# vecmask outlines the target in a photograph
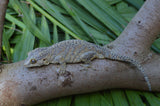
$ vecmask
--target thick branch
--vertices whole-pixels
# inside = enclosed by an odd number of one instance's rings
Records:
[[[0,0],[0,60],[1,58],[2,48],[1,50],[2,46],[2,37],[3,31],[3,27],[5,16],[5,14],[9,0]]]
[[[113,47],[113,51],[117,52],[122,55],[124,55],[124,54],[137,59],[140,60],[141,60],[148,55],[147,54],[151,51],[150,50],[151,45],[157,36],[160,32],[159,27],[160,29],[160,12],[159,14],[160,6],[160,1],[158,0],[147,0],[142,7],[138,12],[136,15],[127,26],[120,36],[113,42],[109,45],[112,49]]]
[[[53,98],[69,95],[90,92],[107,89],[116,88],[125,88],[141,90],[148,90],[148,88],[142,74],[134,67],[126,63],[115,61],[105,59],[101,60],[96,59],[91,64],[91,68],[86,70],[79,64],[68,64],[66,70],[68,73],[63,77],[58,76],[57,72],[58,68],[58,65],[54,65],[52,64],[47,66],[36,68],[25,68],[23,65],[23,61],[11,64],[1,66],[2,71],[0,75],[0,106],[3,106],[5,102],[9,106],[13,105],[18,106],[22,104],[29,104],[27,105],[33,104]],[[138,14],[127,27],[120,37],[116,41],[112,43],[113,49],[116,53],[117,50],[124,55],[127,55],[135,57],[138,59],[141,58],[141,53],[145,51],[148,53],[150,53],[148,49],[144,51],[145,47],[149,48],[149,47],[159,32],[156,28],[160,26],[160,22],[158,18],[160,14],[159,12],[156,13],[159,9],[160,2],[155,0],[148,0]],[[153,54],[152,58],[144,62],[143,65],[146,75],[148,76],[152,86],[152,91],[160,91],[160,84],[159,82],[160,76],[159,72],[160,68],[160,56]],[[151,13],[152,17],[145,15],[146,14],[150,15]],[[120,44],[117,46],[115,45]]]
[[[25,104],[33,104],[46,100],[53,98],[69,95],[95,91],[114,88],[124,88],[144,90],[148,90],[148,88],[141,74],[138,70],[132,66],[123,64],[116,61],[104,60],[97,60],[93,62],[91,66],[93,67],[88,70],[86,70],[79,64],[73,64],[67,65],[67,69],[68,73],[64,78],[57,75],[58,66],[56,65],[51,65],[43,67],[37,68],[30,68],[30,69],[23,67],[23,61],[21,62],[8,65],[4,65],[3,70],[3,71],[0,75],[1,80],[0,85],[0,91],[1,89],[0,96],[0,103],[6,103],[10,102],[10,104],[15,103],[20,104],[24,103]],[[157,84],[153,86],[153,91],[158,91],[160,86],[159,81],[157,78],[160,78],[159,74],[155,74],[156,79],[151,76],[147,73],[148,77],[149,77],[151,82],[155,82]]]
[[[15,106],[20,106],[20,104],[27,104],[29,105],[38,103],[49,99],[68,95],[77,94],[96,91],[107,89],[118,88],[124,88],[142,90],[148,90],[148,88],[142,74],[134,67],[128,64],[127,65],[121,62],[108,60],[96,60],[92,62],[90,69],[86,70],[79,64],[71,64],[67,65],[68,74],[66,74],[66,77],[61,77],[57,75],[58,65],[54,65],[52,64],[48,66],[36,68],[27,68],[23,67],[23,61],[16,63],[1,66],[2,70],[3,70],[0,75],[0,102],[0,106],[3,106],[2,103],[15,104]],[[160,59],[158,56],[154,56],[153,60],[149,63],[145,65],[145,69],[150,69],[146,71],[146,75],[147,74],[151,82],[153,91],[160,91],[160,85],[159,80],[160,78],[159,73],[160,65],[159,67]]]

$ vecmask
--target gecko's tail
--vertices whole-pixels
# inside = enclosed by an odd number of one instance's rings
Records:
[[[116,60],[128,62],[132,64],[138,68],[143,75],[149,89],[149,91],[152,91],[150,82],[146,74],[145,73],[144,69],[140,64],[140,63],[135,60],[132,59],[126,56],[120,56],[113,53],[112,53],[109,55],[106,56],[114,60]]]

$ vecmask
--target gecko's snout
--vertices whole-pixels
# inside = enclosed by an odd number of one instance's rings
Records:
[[[27,59],[25,60],[23,65],[26,67],[31,67],[30,61]]]
[[[28,61],[27,63],[25,60],[24,65],[25,67],[29,67]]]

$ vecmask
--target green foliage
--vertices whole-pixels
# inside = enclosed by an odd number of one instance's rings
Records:
[[[129,106],[127,99],[125,95],[124,91],[120,90],[115,90],[117,91],[111,91],[111,93],[114,105],[119,106]]]
[[[29,51],[35,48],[40,47],[48,46],[58,42],[62,40],[73,39],[81,39],[85,40],[102,45],[107,44],[114,40],[121,33],[128,23],[133,17],[144,2],[143,0],[80,0],[25,0],[10,0],[5,18],[6,18],[3,35],[3,60],[10,62],[16,62],[25,59]],[[125,106],[129,105],[133,106],[154,105],[160,104],[160,94],[155,92],[155,94],[143,92],[128,90],[106,90],[108,91],[99,92],[88,94],[78,95],[60,98],[45,102],[37,105],[38,106],[101,106],[109,106],[118,105]],[[160,53],[160,37],[152,44],[152,49]]]

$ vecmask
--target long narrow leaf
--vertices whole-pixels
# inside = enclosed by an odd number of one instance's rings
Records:
[[[126,94],[129,101],[130,106],[134,106],[138,104],[140,106],[144,106],[144,104],[141,98],[140,97],[138,92],[129,90],[126,90]]]
[[[57,26],[58,25],[54,24],[53,35],[53,41],[54,43],[58,43],[58,35]]]
[[[101,96],[103,96],[99,93],[92,93],[94,94],[90,94],[90,106],[101,106]]]
[[[72,105],[77,106],[90,106],[90,95],[88,94],[84,94],[82,95],[76,95],[74,100],[74,104]]]
[[[113,106],[114,102],[113,104],[112,96],[110,92],[111,91],[106,90],[108,91],[104,91],[104,93],[103,91],[104,97],[106,100],[110,105],[111,106]]]
[[[107,27],[118,35],[123,31],[123,29],[112,17],[107,14],[101,9],[94,4],[94,3],[89,0],[84,0],[86,1],[82,0],[78,0],[78,2],[82,5],[89,11],[98,19],[102,22],[103,22],[103,24],[107,26]]]
[[[8,36],[5,30],[3,30],[3,45],[5,49],[8,61],[12,60],[11,59],[11,57],[10,46]]]
[[[20,42],[17,43],[15,47],[14,54],[13,62],[14,60],[14,62],[22,60],[26,58],[27,57],[27,53],[33,49],[34,45],[35,38],[30,31],[26,28],[27,29],[24,29]],[[30,12],[29,12],[33,22],[34,22],[33,25],[36,21],[34,20],[36,20],[34,11],[32,7],[30,8]],[[28,43],[29,42],[31,43]]]
[[[151,93],[150,93],[144,92],[146,93],[143,93],[148,102],[149,102],[150,106],[158,106],[160,103],[160,99],[156,97],[156,96]]]
[[[29,11],[25,4],[23,4],[19,2],[17,1],[19,0],[13,0],[15,1],[10,0],[12,1],[12,5],[18,7],[21,11],[23,15],[23,17],[22,17],[24,22],[26,26],[29,30],[29,31],[33,33],[34,35],[35,36],[42,40],[43,41],[48,45],[52,44],[47,40],[49,39],[46,39],[45,34],[44,34],[39,30],[35,24],[32,23],[34,23],[31,18],[28,14],[28,10]]]
[[[115,36],[114,35],[111,31],[106,28],[108,27],[106,27],[99,21],[94,17],[91,15],[93,14],[91,14],[79,5],[75,2],[72,0],[67,0],[70,2],[68,2],[75,11],[80,19],[83,20],[83,21],[97,30],[103,33],[105,33],[111,36]]]
[[[112,98],[115,106],[129,106],[129,105],[125,96],[124,92],[119,90],[113,90],[115,91],[111,91]]]
[[[41,30],[44,34],[45,32],[46,38],[48,41],[51,41],[50,37],[50,33],[47,21],[45,17],[43,16],[42,15],[41,22]],[[40,41],[40,46],[38,47],[45,47],[49,45],[46,45],[41,39]]]
[[[7,13],[6,14],[5,18],[11,22],[16,24],[17,25],[22,28],[25,28],[26,27],[25,24],[20,21],[14,17]]]
[[[34,8],[36,8],[36,10],[37,10],[47,17],[48,19],[61,28],[72,36],[77,39],[80,39],[76,34],[71,31],[63,25],[60,23],[55,19],[47,13],[37,5],[33,2],[30,0],[26,0],[30,3],[31,3]],[[39,2],[39,5],[43,6],[41,7],[45,6],[44,9],[47,8],[49,7],[44,5],[46,5],[46,2],[45,4],[46,1],[43,1],[42,4],[40,4],[41,2],[37,0],[36,1],[38,4]],[[51,10],[50,12],[53,12],[54,13],[55,12]],[[47,4],[49,4],[48,2]],[[59,16],[59,18],[60,18],[60,17]],[[51,14],[52,14],[52,13],[51,13]]]
[[[110,15],[113,19],[114,19],[121,25],[123,26],[121,27],[125,27],[128,23],[125,19],[126,18],[123,18],[116,10],[115,12],[115,8],[114,10],[105,0],[91,0],[96,4],[97,4],[100,8],[106,12],[106,14]]]
[[[24,29],[22,37],[19,43],[17,44],[16,45],[14,51],[13,61],[15,62],[18,61],[25,59],[27,57],[27,53],[31,50],[33,49],[34,43],[34,36],[26,29]],[[31,43],[28,43],[29,42]]]
[[[60,0],[63,6],[73,18],[78,24],[86,33],[90,39],[92,39],[96,44],[97,42],[90,32],[87,26],[88,25],[84,25],[86,24],[82,21],[81,20],[71,6],[72,5],[67,4],[68,1],[64,0]]]
[[[72,97],[70,96],[68,97],[64,97],[59,99],[56,106],[70,106],[71,104]]]
[[[144,2],[144,0],[124,0],[126,1],[134,6],[138,9],[140,9],[140,8]]]

